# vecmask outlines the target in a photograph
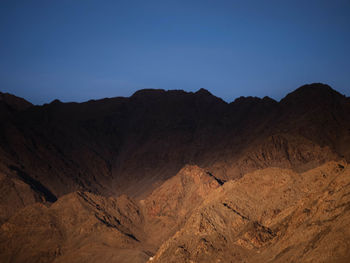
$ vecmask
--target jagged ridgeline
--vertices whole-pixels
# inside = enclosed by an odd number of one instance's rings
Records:
[[[13,95],[0,93],[0,225],[0,262],[7,262],[260,262],[348,262],[350,248],[348,187],[350,179],[348,164],[350,160],[350,99],[326,85],[317,83],[300,87],[278,102],[270,98],[242,97],[228,103],[202,89],[194,93],[177,90],[141,90],[128,98],[121,97],[78,103],[63,103],[57,100],[41,106],[36,106]]]

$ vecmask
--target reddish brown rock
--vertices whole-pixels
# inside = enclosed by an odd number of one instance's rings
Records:
[[[228,182],[221,188],[214,191],[192,215],[181,230],[162,245],[150,262],[301,262],[346,262],[350,257],[349,250],[350,234],[349,230],[350,216],[349,210],[350,170],[347,164],[333,162],[301,174],[277,168],[269,168],[245,175],[241,180]]]
[[[346,161],[350,161],[350,100],[324,84],[316,84],[302,86],[279,102],[268,98],[242,97],[228,104],[205,90],[194,92],[154,90],[140,90],[129,98],[115,98],[79,103],[63,103],[57,100],[42,106],[34,106],[24,100],[8,94],[0,94],[0,262],[146,262],[151,256],[155,262],[299,262],[321,262],[320,258],[336,262],[345,262],[348,256],[348,167]]]

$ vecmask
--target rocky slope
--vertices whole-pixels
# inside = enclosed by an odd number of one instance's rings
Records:
[[[241,180],[229,182],[209,195],[203,204],[190,217],[183,228],[161,246],[157,253],[149,262],[347,262],[350,258],[350,234],[349,230],[350,218],[349,206],[350,202],[350,169],[347,164],[333,162],[301,174],[277,168],[269,168],[245,175]]]
[[[183,226],[195,208],[201,204],[207,195],[223,184],[224,183],[213,176],[213,175],[197,166],[193,166],[187,165],[175,176],[167,180],[159,187],[154,190],[145,200],[141,200],[141,204],[144,208],[145,218],[147,219],[145,227],[148,233],[157,233],[157,235],[149,235],[150,242],[158,247],[160,245],[180,228]]]
[[[301,87],[278,102],[268,98],[242,97],[229,104],[203,90],[191,94],[183,91],[141,90],[129,98],[115,98],[79,103],[63,103],[57,100],[42,106],[35,106],[13,95],[0,93],[0,262],[145,262],[150,258],[158,262],[294,262],[299,258],[304,262],[320,262],[319,258],[325,258],[325,262],[343,262],[348,256],[347,199],[350,153],[350,100],[324,84],[312,84]],[[337,241],[335,246],[328,245],[332,239]]]
[[[0,231],[0,262],[7,262],[136,262],[146,262],[157,250],[160,245],[182,227],[194,209],[202,203],[208,193],[212,192],[222,184],[213,176],[196,166],[186,166],[178,174],[153,191],[151,195],[138,203],[123,194],[117,198],[108,198],[86,192],[75,192],[62,196],[53,205],[37,203],[27,206],[17,212],[6,222],[2,224]]]
[[[349,258],[350,234],[348,230],[350,222],[349,204],[350,192],[350,167],[345,161],[328,163],[303,173],[297,173],[289,169],[268,168],[249,173],[240,179],[222,182],[206,171],[196,166],[186,166],[177,175],[166,181],[152,192],[145,200],[135,201],[124,195],[117,198],[108,198],[86,192],[76,192],[61,197],[54,203],[44,205],[40,203],[28,205],[14,214],[9,220],[0,226],[0,262],[162,262],[346,262]]]
[[[229,104],[203,90],[193,93],[180,91],[146,90],[139,91],[129,98],[116,98],[80,103],[63,103],[57,101],[41,106],[33,106],[18,99],[0,99],[1,112],[0,145],[1,162],[3,166],[16,167],[8,174],[15,175],[20,170],[39,182],[56,196],[60,196],[76,190],[86,190],[105,195],[117,195],[125,193],[135,197],[144,198],[158,185],[175,174],[186,164],[195,164],[208,169],[224,180],[238,178],[248,171],[271,166],[294,169],[315,167],[325,161],[343,157],[349,161],[350,125],[350,104],[347,98],[323,84],[313,84],[301,87],[278,102],[266,97],[262,99],[250,97],[240,98]],[[263,149],[255,150],[263,145]]]
[[[39,203],[28,206],[17,213],[1,226],[0,239],[0,255],[1,262],[144,262],[149,257],[148,252],[143,250],[145,246],[141,246],[144,235],[140,227],[143,220],[138,207],[134,202],[124,195],[116,199],[106,198],[85,192],[76,192],[64,196],[49,207]]]

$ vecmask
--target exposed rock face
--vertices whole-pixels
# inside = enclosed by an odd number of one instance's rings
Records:
[[[0,224],[4,223],[6,220],[18,210],[28,205],[38,202],[42,201],[39,195],[32,190],[29,185],[20,180],[10,177],[1,173],[0,176]]]
[[[348,208],[350,145],[350,100],[322,83],[302,86],[279,102],[268,98],[242,97],[229,104],[203,90],[193,93],[181,91],[141,90],[129,98],[116,98],[80,103],[63,103],[57,100],[42,106],[34,106],[22,99],[8,94],[0,94],[0,262],[145,262],[149,259],[156,262],[347,262],[350,241]]]
[[[299,172],[308,170],[318,166],[329,160],[335,160],[339,159],[339,156],[327,146],[321,146],[304,137],[298,135],[282,134],[277,134],[267,137],[266,139],[253,142],[239,155],[228,160],[223,159],[209,166],[208,169],[217,176],[226,180],[238,178],[249,172],[268,167],[279,167],[292,169]]]
[[[296,173],[291,170],[276,168],[268,168],[247,174],[241,179],[222,183],[202,169],[195,166],[187,166],[174,177],[165,182],[144,200],[138,203],[124,195],[117,198],[108,198],[86,192],[71,193],[60,198],[55,203],[46,206],[40,203],[29,205],[19,211],[0,226],[0,262],[136,262],[229,262],[347,262],[349,256],[350,234],[349,230],[350,218],[349,206],[350,202],[350,168],[346,162],[331,162],[303,173]]]
[[[175,176],[165,182],[146,199],[137,203],[125,195],[115,198],[108,198],[86,192],[76,192],[63,196],[51,205],[46,206],[40,203],[29,205],[12,216],[6,223],[2,224],[0,231],[0,262],[7,262],[136,262],[144,262],[155,253],[160,245],[182,227],[195,208],[200,205],[208,193],[213,191],[221,185],[220,181],[197,166],[186,166]]]
[[[241,180],[228,182],[222,188],[215,190],[187,221],[183,228],[161,246],[157,253],[150,262],[318,262],[346,262],[350,257],[350,234],[349,230],[350,218],[349,206],[350,202],[350,170],[347,164],[332,162],[302,174],[276,168],[269,168],[245,175]]]
[[[143,201],[140,202],[144,204],[147,221],[146,229],[150,233],[154,232],[158,235],[150,236],[150,242],[159,246],[163,242],[178,230],[184,224],[196,207],[200,205],[209,193],[220,186],[222,182],[206,171],[196,166],[187,165],[175,176],[169,179],[156,189]]]
[[[123,195],[117,199],[106,198],[85,192],[78,192],[66,195],[49,207],[38,203],[26,207],[1,226],[0,239],[0,246],[1,262],[106,262],[143,262],[150,256],[140,248],[144,235],[141,227],[143,220],[138,207],[133,201]]]

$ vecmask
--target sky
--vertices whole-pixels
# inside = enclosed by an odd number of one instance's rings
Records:
[[[55,99],[68,102],[119,96],[130,96],[138,89],[182,89],[188,91],[195,91],[203,88],[229,102],[240,96],[269,96],[277,100],[304,84],[316,82],[327,83],[343,94],[350,95],[350,0],[344,0],[253,0],[231,1],[219,0],[178,1],[129,0],[125,1],[91,0],[0,0],[0,91],[14,94],[37,104],[48,103]]]

